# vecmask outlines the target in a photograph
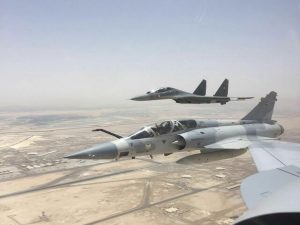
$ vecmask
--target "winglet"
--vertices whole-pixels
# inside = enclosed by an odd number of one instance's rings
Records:
[[[277,93],[273,91],[270,92],[270,93],[265,96],[267,97],[261,98],[261,101],[241,120],[256,120],[262,122],[271,122],[272,120],[272,116],[274,108],[275,103],[277,100]]]
[[[207,95],[206,94],[206,81],[204,78],[198,86],[193,93],[193,94],[203,96]]]
[[[219,96],[226,97],[228,96],[228,92],[229,80],[227,79],[225,79],[217,91],[214,95],[215,96]]]

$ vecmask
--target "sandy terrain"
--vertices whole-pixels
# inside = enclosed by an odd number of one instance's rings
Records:
[[[204,158],[198,151],[177,153],[166,157],[156,155],[152,161],[149,157],[141,157],[134,160],[105,161],[68,160],[61,158],[66,154],[77,151],[101,142],[113,140],[109,135],[90,131],[96,128],[102,127],[122,135],[128,135],[144,125],[153,123],[159,120],[176,118],[179,114],[183,118],[226,118],[227,112],[231,112],[230,119],[241,118],[244,113],[237,107],[230,106],[226,108],[201,106],[201,110],[194,106],[178,106],[173,104],[166,107],[159,106],[153,108],[146,106],[138,109],[127,108],[119,109],[114,108],[88,111],[21,113],[1,113],[7,119],[1,121],[0,140],[0,225],[59,224],[107,224],[111,225],[132,224],[180,224],[223,225],[230,224],[246,210],[245,206],[240,196],[239,185],[244,178],[256,172],[255,166],[249,153],[243,152],[233,154],[219,154],[209,162],[203,164]],[[286,128],[282,139],[296,142],[300,142],[300,117],[281,114],[274,116]]]
[[[238,180],[229,174],[235,171],[232,165],[232,158],[216,163],[184,165],[175,162],[179,159],[190,155],[193,153],[183,153],[171,157],[173,162],[164,162],[164,157],[159,157],[151,163],[143,160],[128,160],[104,164],[102,171],[100,165],[72,169],[67,172],[55,172],[37,176],[30,176],[25,178],[2,182],[1,187],[9,187],[0,192],[0,220],[5,224],[120,224],[126,224],[130,221],[137,225],[142,221],[146,224],[197,224],[201,221],[211,221],[206,224],[214,224],[218,220],[220,224],[226,224],[219,221],[237,217],[244,209],[244,204],[240,198],[238,187],[231,190],[225,188],[239,182],[245,174],[255,172],[254,165],[247,172],[241,173]],[[251,164],[251,158],[242,156],[234,159],[235,163]],[[221,165],[224,169],[225,178],[219,178],[215,176],[218,172],[216,167]],[[169,208],[174,208],[173,212],[168,212]],[[127,222],[124,222],[125,217]]]

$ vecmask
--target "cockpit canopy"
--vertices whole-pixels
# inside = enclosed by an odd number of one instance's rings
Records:
[[[178,121],[174,120],[169,120],[171,121],[165,121],[161,123],[158,126],[157,124],[145,127],[141,129],[137,132],[129,137],[132,139],[137,139],[148,138],[166,134],[177,132],[185,129],[185,126],[183,125]]]
[[[147,92],[146,94],[160,93],[164,93],[164,92],[172,90],[172,88],[168,87],[163,87],[161,88],[152,90]]]

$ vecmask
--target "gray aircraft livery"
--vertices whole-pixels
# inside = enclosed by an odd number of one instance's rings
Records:
[[[237,219],[235,225],[300,225],[300,196],[299,192],[300,188],[300,144],[280,141],[281,140],[265,140],[261,141],[253,142],[248,148],[257,167],[258,173],[257,173],[246,178],[241,184],[241,194],[245,202],[248,209],[242,216]]]
[[[191,120],[165,121],[158,125],[148,126],[143,128],[134,134],[124,138],[118,135],[102,129],[97,129],[94,131],[103,131],[120,139],[118,140],[102,144],[80,152],[66,156],[66,158],[85,159],[118,159],[121,157],[129,156],[133,158],[140,155],[150,155],[162,153],[168,155],[179,151],[200,149],[202,156],[199,163],[206,162],[216,154],[220,155],[229,153],[230,157],[243,153],[246,148],[249,150],[257,167],[258,173],[246,178],[241,185],[241,193],[248,209],[234,224],[237,225],[300,225],[300,144],[284,142],[275,139],[284,132],[283,127],[271,119],[277,94],[271,91],[266,97],[261,99],[260,103],[242,119],[236,122],[225,122],[210,120]]]
[[[160,123],[144,127],[135,133],[127,137],[121,137],[121,136],[102,129],[97,129],[93,131],[103,131],[118,138],[117,140],[101,144],[85,150],[66,156],[65,157],[71,159],[118,159],[124,157],[129,157],[134,158],[137,156],[149,155],[151,157],[155,154],[161,154],[168,155],[176,152],[193,150],[198,149],[204,154],[212,151],[225,150],[231,150],[246,149],[254,140],[255,142],[270,139],[274,139],[284,132],[283,127],[271,119],[277,94],[271,91],[266,97],[261,99],[260,103],[242,119],[234,122],[210,120],[195,120],[193,119],[165,121]]]
[[[131,98],[131,100],[140,101],[158,100],[169,99],[173,99],[176,103],[187,104],[200,104],[219,103],[223,105],[230,101],[244,100],[254,98],[252,97],[228,97],[228,87],[229,83],[228,79],[225,79],[217,91],[213,96],[206,96],[206,80],[202,80],[202,81],[192,94],[190,93],[170,87],[165,87],[154,90],[149,91],[145,94]]]

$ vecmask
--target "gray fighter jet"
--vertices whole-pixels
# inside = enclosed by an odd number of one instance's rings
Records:
[[[71,159],[118,159],[124,157],[129,157],[134,158],[138,156],[160,154],[168,155],[176,152],[200,149],[202,154],[220,150],[246,149],[253,141],[257,142],[276,138],[283,133],[283,127],[271,119],[277,93],[271,92],[264,98],[262,98],[260,103],[241,120],[233,122],[225,122],[213,120],[195,120],[193,119],[165,121],[160,123],[144,127],[128,137],[122,137],[118,135],[102,129],[97,129],[94,131],[103,131],[118,138],[118,140],[101,144],[91,148],[66,156],[65,157]]]
[[[244,100],[254,98],[252,97],[228,97],[228,87],[229,83],[228,79],[225,79],[217,91],[213,96],[206,96],[206,80],[203,80],[194,92],[190,93],[170,87],[165,87],[154,90],[149,91],[145,94],[131,98],[131,100],[140,101],[158,100],[169,99],[173,99],[176,103],[187,104],[200,104],[219,103],[223,105],[230,101]]]

